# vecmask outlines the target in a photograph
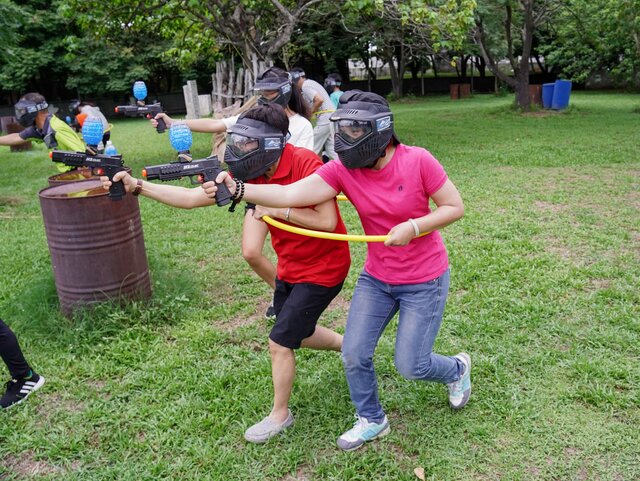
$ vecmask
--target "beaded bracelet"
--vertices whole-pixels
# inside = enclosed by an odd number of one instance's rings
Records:
[[[234,179],[234,180],[236,184],[236,188],[231,198],[236,202],[239,203],[242,199],[244,197],[245,189],[245,184],[242,180],[236,179]]]
[[[234,193],[231,197],[232,203],[229,208],[229,212],[234,212],[237,204],[239,204],[244,196],[245,190],[245,183],[241,180],[237,179],[233,179],[236,184],[236,187]]]

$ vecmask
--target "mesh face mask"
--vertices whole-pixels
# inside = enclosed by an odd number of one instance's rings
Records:
[[[21,100],[15,104],[15,116],[19,123],[25,128],[33,125],[35,121],[38,112],[47,109],[49,104],[45,101],[38,103],[26,100]]]
[[[229,129],[227,136],[227,144],[224,159],[233,177],[244,181],[254,179],[265,174],[273,164],[279,160],[286,143],[286,137],[282,132],[263,122],[251,119],[240,118],[236,124]]]
[[[292,93],[292,83],[291,76],[289,75],[285,77],[275,77],[261,78],[257,80],[254,89],[255,93],[260,96],[257,102],[262,105],[272,103],[277,104],[284,108],[288,106]]]
[[[351,102],[351,107],[359,108],[349,108],[349,103],[345,106],[341,103],[338,110],[332,115],[331,119],[334,123],[335,133],[335,150],[341,162],[348,168],[354,168],[373,167],[379,158],[383,156],[386,148],[394,135],[393,122],[393,115],[390,111],[374,112],[363,109],[369,105],[353,105],[357,104],[364,104],[364,102]]]

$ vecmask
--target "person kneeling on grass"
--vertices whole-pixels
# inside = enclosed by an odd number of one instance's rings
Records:
[[[5,392],[0,399],[0,408],[5,409],[23,402],[32,392],[38,390],[45,382],[45,378],[34,372],[25,359],[15,335],[4,322],[0,318],[0,355],[9,370],[12,379],[5,384]]]
[[[263,443],[291,425],[294,419],[288,406],[295,374],[295,349],[302,347],[314,349],[341,351],[343,337],[332,330],[316,325],[319,317],[342,288],[350,266],[350,253],[346,242],[307,237],[269,226],[273,248],[277,255],[277,276],[275,285],[274,304],[276,319],[269,336],[274,392],[273,406],[270,414],[245,432],[245,439],[250,442]],[[225,160],[234,178],[257,184],[289,184],[313,174],[323,163],[312,151],[285,143],[290,122],[280,105],[268,104],[253,108],[242,115],[228,133]],[[301,205],[297,208],[267,208],[260,205],[255,206],[254,217],[260,219],[266,215],[284,222],[312,229],[340,233],[347,233],[334,196],[313,204]],[[122,179],[128,192],[137,191],[143,195],[176,207],[189,208],[214,205],[216,200],[207,196],[202,188],[191,189],[175,186],[153,184],[137,180],[122,171],[114,176],[114,181]],[[108,188],[111,184],[106,176],[101,178],[104,187]]]
[[[449,266],[447,254],[439,230],[462,217],[464,210],[460,194],[438,161],[427,150],[401,144],[393,131],[393,116],[385,99],[376,94],[352,90],[344,93],[331,120],[334,124],[336,150],[340,158],[324,165],[313,174],[293,184],[285,186],[242,185],[222,171],[215,180],[225,183],[234,196],[239,187],[246,201],[277,207],[322,204],[343,191],[358,211],[366,235],[389,235],[384,243],[368,243],[367,259],[354,291],[346,326],[342,356],[352,401],[356,409],[356,421],[353,427],[339,437],[337,443],[341,449],[349,451],[389,432],[389,422],[379,400],[378,387],[373,362],[373,353],[384,330],[398,311],[399,318],[395,344],[395,367],[407,379],[438,382],[448,385],[450,407],[458,410],[467,404],[471,390],[471,357],[463,352],[453,356],[445,356],[431,352],[441,324],[449,286]],[[215,182],[207,182],[202,186],[207,195],[214,196],[217,190]],[[433,200],[437,208],[431,212],[428,199]]]

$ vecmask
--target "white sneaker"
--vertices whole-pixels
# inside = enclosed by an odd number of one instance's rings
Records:
[[[366,419],[356,414],[356,421],[353,428],[344,433],[338,438],[337,443],[338,447],[345,451],[351,451],[360,447],[366,442],[387,435],[390,431],[388,420],[386,415],[381,423],[376,423],[370,422]]]
[[[471,361],[470,356],[466,353],[463,352],[458,354],[454,357],[461,361],[465,367],[465,369],[459,380],[448,384],[447,385],[449,392],[449,403],[452,409],[462,409],[467,403],[471,393],[471,382],[470,378],[471,370]]]

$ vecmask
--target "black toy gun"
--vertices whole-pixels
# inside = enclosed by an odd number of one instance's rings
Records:
[[[50,154],[51,159],[55,162],[63,163],[68,166],[77,167],[87,167],[91,169],[93,175],[102,175],[107,176],[112,183],[108,195],[111,200],[121,200],[126,193],[124,186],[122,181],[113,182],[113,178],[116,173],[125,170],[122,158],[122,155],[111,156],[98,154],[94,155],[81,152],[65,151],[54,150]]]
[[[147,180],[153,180],[158,179],[162,181],[168,181],[180,179],[187,176],[191,178],[192,184],[197,184],[215,180],[217,176],[222,170],[217,156],[213,155],[204,159],[196,160],[189,162],[180,161],[171,163],[153,166],[148,166],[143,169],[142,174]],[[218,190],[215,197],[216,203],[220,207],[231,203],[231,193],[224,183],[217,184]]]
[[[160,102],[156,102],[152,104],[134,105],[124,105],[115,107],[115,112],[123,114],[127,117],[145,117],[153,120],[158,113],[165,113]],[[163,119],[157,119],[158,124],[156,128],[158,133],[163,133],[166,129],[166,125]]]

